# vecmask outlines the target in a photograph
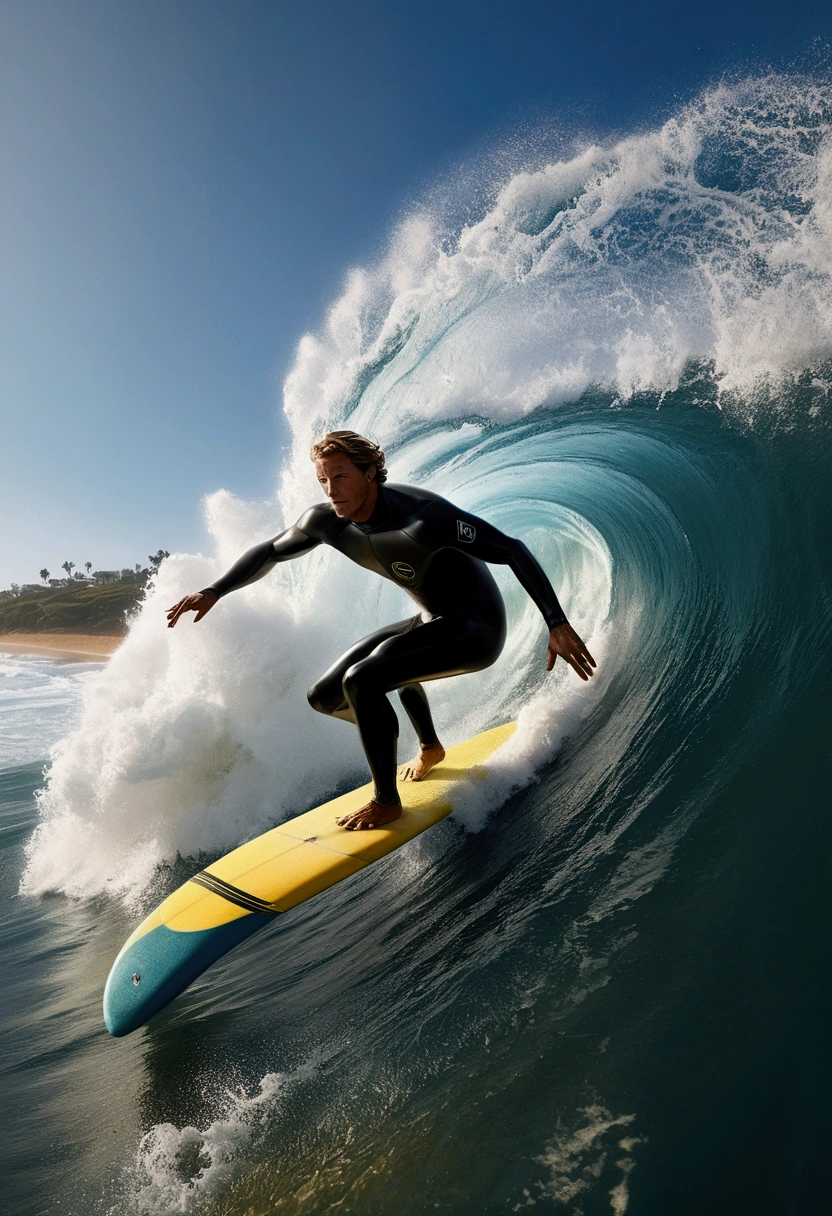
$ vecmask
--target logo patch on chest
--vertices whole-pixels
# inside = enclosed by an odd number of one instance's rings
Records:
[[[457,530],[458,540],[463,542],[470,543],[474,541],[476,536],[476,530],[474,526],[461,520],[457,520]]]
[[[415,580],[416,576],[416,572],[412,566],[405,562],[394,562],[391,567],[393,572],[397,578],[403,581],[411,582]]]

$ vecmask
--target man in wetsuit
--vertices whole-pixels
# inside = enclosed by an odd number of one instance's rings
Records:
[[[275,564],[301,555],[325,543],[337,549],[357,563],[404,588],[420,607],[419,615],[379,629],[352,647],[311,688],[307,696],[314,710],[356,723],[374,781],[374,798],[360,810],[337,821],[350,830],[380,827],[403,813],[395,779],[398,718],[386,695],[396,689],[421,744],[417,758],[398,769],[398,780],[421,780],[446,755],[437,737],[422,682],[483,669],[496,662],[507,636],[503,599],[486,563],[508,564],[543,615],[549,630],[548,671],[559,654],[584,681],[592,675],[595,661],[569,623],[544,572],[525,545],[429,491],[402,485],[386,485],[384,454],[377,445],[351,431],[337,431],[315,444],[310,455],[328,502],[311,508],[290,529],[248,551],[229,571],[204,591],[183,597],[168,613],[169,628],[186,612],[194,611],[199,622],[224,594],[262,578]]]

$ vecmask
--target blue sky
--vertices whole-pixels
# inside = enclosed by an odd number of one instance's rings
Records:
[[[44,564],[57,576],[64,559],[108,569],[146,560],[149,552],[206,548],[199,499],[220,486],[249,499],[271,496],[285,438],[280,419],[281,383],[301,334],[318,325],[350,266],[375,258],[398,215],[460,165],[473,166],[503,142],[547,131],[578,131],[599,139],[657,122],[722,73],[803,64],[832,40],[832,4],[807,0],[784,3],[553,3],[451,0],[336,2],[329,0],[1,0],[0,67],[3,269],[0,279],[0,587],[36,580]]]

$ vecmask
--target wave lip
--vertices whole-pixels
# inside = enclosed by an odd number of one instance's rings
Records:
[[[691,360],[708,364],[723,393],[753,394],[762,380],[787,376],[832,353],[832,89],[826,79],[772,74],[712,88],[660,127],[606,146],[583,148],[570,158],[496,182],[488,202],[464,200],[478,216],[450,234],[430,211],[416,212],[397,229],[387,256],[372,269],[353,272],[320,333],[303,339],[285,390],[286,410],[298,440],[298,457],[318,430],[337,422],[384,434],[445,419],[481,417],[500,423],[572,401],[596,387],[628,399],[637,392],[677,390]],[[298,463],[288,472],[293,510],[300,507]]]

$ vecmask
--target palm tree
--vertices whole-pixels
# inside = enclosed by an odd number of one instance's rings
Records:
[[[71,573],[76,563],[69,561],[65,561],[62,565],[62,569],[66,570],[67,578],[71,579],[72,575]]]
[[[85,568],[87,572],[87,578],[88,576],[89,578],[92,567],[92,563],[90,562],[86,562],[85,564]]]
[[[47,582],[50,577],[50,573],[47,568],[42,568],[39,576],[42,581]]]

